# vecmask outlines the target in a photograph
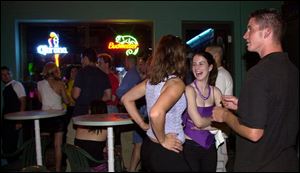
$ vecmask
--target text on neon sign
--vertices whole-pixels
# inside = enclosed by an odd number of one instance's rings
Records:
[[[118,35],[115,39],[116,44],[113,42],[109,42],[108,47],[108,49],[127,49],[126,54],[127,56],[133,54],[131,55],[135,55],[137,54],[139,49],[138,47],[139,45],[136,39],[136,38],[133,37],[129,35]]]
[[[59,47],[59,39],[58,35],[54,32],[51,32],[48,41],[49,46],[45,45],[40,45],[37,47],[37,51],[38,53],[43,55],[52,54],[57,54],[68,53],[67,48],[65,47]]]

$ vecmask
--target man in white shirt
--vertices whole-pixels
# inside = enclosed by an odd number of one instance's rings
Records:
[[[223,52],[223,48],[221,46],[217,45],[211,45],[206,47],[205,51],[211,53],[216,62],[218,69],[218,73],[215,86],[219,88],[223,96],[224,95],[233,95],[233,82],[232,78],[230,74],[222,65]],[[226,140],[225,140],[224,144],[221,145],[218,149],[218,155],[217,172],[226,172],[226,164],[228,160],[228,158]],[[221,126],[223,133],[223,137],[226,138],[228,137],[229,130],[228,126],[224,124],[224,128],[222,127]]]
[[[19,131],[22,127],[22,124],[19,122],[7,120],[5,120],[2,116],[8,113],[21,111],[25,111],[26,105],[26,95],[25,90],[22,84],[19,82],[12,79],[12,75],[8,67],[2,65],[1,70],[1,80],[5,86],[3,90],[2,97],[3,95],[3,107],[1,121],[1,142],[2,146],[1,146],[3,153],[10,153],[14,152],[17,148],[18,141]],[[8,163],[13,162],[16,158],[7,159]]]

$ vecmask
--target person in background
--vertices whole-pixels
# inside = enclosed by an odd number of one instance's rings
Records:
[[[66,93],[70,102],[67,106],[66,121],[66,127],[67,127],[72,117],[75,105],[75,101],[72,97],[72,91],[74,84],[75,79],[78,72],[79,68],[78,66],[71,65],[68,72],[66,84]]]
[[[188,104],[186,112],[182,116],[186,141],[184,145],[184,155],[187,162],[191,168],[193,172],[215,172],[217,164],[217,152],[216,148],[220,144],[216,144],[215,139],[215,134],[210,132],[217,129],[212,126],[211,119],[212,111],[213,107],[217,106],[221,106],[221,94],[220,90],[216,87],[214,87],[217,75],[217,66],[211,54],[207,52],[199,52],[199,51],[194,54],[192,61],[192,70],[195,80],[190,84],[186,86],[185,92],[187,99]]]
[[[233,95],[233,81],[231,76],[229,72],[222,66],[223,54],[223,49],[221,46],[217,45],[210,45],[205,48],[205,51],[210,53],[213,57],[217,65],[218,70],[218,74],[216,80],[215,86],[221,90],[222,95]],[[227,144],[226,139],[223,144],[218,148],[217,153],[218,157],[217,168],[216,172],[226,172],[226,166],[228,159],[227,148]],[[222,131],[223,132],[223,136],[225,139],[229,137],[230,129],[225,123],[221,123],[219,127]]]
[[[102,128],[98,127],[97,128],[93,127],[81,126],[77,126],[76,131],[76,136],[74,141],[74,145],[78,146],[88,152],[91,156],[97,160],[103,160],[105,159],[104,154],[104,148],[106,147],[107,131],[105,127]],[[89,114],[103,114],[108,112],[106,103],[100,100],[95,100],[91,102],[90,107]],[[101,164],[88,160],[89,164],[91,168],[92,172],[107,172],[107,164]]]
[[[74,84],[72,91],[72,96],[75,101],[75,105],[73,113],[73,117],[75,116],[88,114],[90,104],[94,100],[100,100],[104,101],[111,100],[111,88],[109,80],[107,74],[106,74],[96,66],[97,58],[95,50],[91,48],[86,48],[82,53],[81,58],[82,68],[78,72],[75,79]],[[73,144],[75,137],[75,131],[72,121],[70,121],[68,129],[67,139],[67,143]]]
[[[98,100],[99,99],[103,101],[111,100],[111,88],[109,80],[107,75],[101,70],[96,66],[97,58],[95,50],[91,48],[87,48],[81,53],[81,58],[82,68],[78,72],[75,79],[72,91],[72,96],[75,101],[75,105],[73,113],[73,117],[80,115],[88,114],[89,107],[90,103],[94,100]],[[74,137],[76,137],[72,135],[71,140],[66,140],[72,143],[73,145]],[[69,130],[75,133],[74,128],[68,128]],[[69,123],[69,126],[74,126]]]
[[[38,81],[37,85],[38,91],[39,100],[41,101],[42,105],[42,110],[64,110],[63,102],[68,105],[69,103],[68,96],[67,98],[64,82],[61,80],[60,71],[54,62],[47,62],[44,67],[42,74],[45,80]],[[63,142],[63,135],[66,129],[65,120],[64,116],[57,117],[46,119],[41,119],[40,122],[41,131],[41,135],[49,135],[50,133],[54,133],[54,138],[55,160],[55,167],[57,172],[61,171],[62,155],[61,146]]]
[[[97,59],[97,55],[95,50],[91,48],[87,48],[82,51],[81,58],[82,68],[78,72],[75,79],[74,84],[72,91],[72,96],[75,101],[75,105],[73,113],[73,117],[75,116],[84,115],[89,113],[89,107],[92,101],[96,100],[100,100],[104,101],[111,100],[111,88],[110,84],[109,79],[106,73],[105,73],[96,66]],[[66,141],[70,144],[74,144],[75,135],[76,135],[75,127],[70,120],[68,127],[68,131],[66,137]],[[66,171],[70,171],[70,166],[67,161],[67,167]]]
[[[91,48],[88,48],[83,51],[81,59],[83,68],[80,69],[77,75],[75,80],[74,85],[72,92],[72,97],[76,100],[75,105],[73,116],[83,115],[88,113],[90,103],[94,100],[99,100],[106,101],[111,100],[112,95],[111,94],[111,86],[109,80],[108,75],[101,70],[96,66],[97,60],[97,56],[95,50]]]
[[[190,169],[184,158],[182,150],[185,139],[183,130],[181,116],[186,107],[186,101],[184,93],[185,87],[183,79],[186,73],[185,59],[186,55],[185,46],[180,38],[172,35],[165,35],[160,40],[154,52],[149,72],[149,77],[137,85],[135,86],[124,95],[121,100],[129,114],[132,118],[143,130],[147,131],[147,137],[144,139],[141,150],[141,161],[143,169],[150,172],[161,172],[172,171],[188,172]],[[149,124],[146,123],[140,114],[135,103],[136,100],[143,97],[144,95],[146,98],[147,111],[149,116]]]
[[[119,79],[112,69],[113,67],[112,61],[112,57],[109,54],[103,53],[97,55],[98,58],[97,62],[98,64],[96,65],[108,75],[111,87],[112,97],[112,99],[107,101],[106,101],[108,112],[109,113],[114,113],[119,112],[118,109],[119,100],[117,96],[116,95],[116,91],[119,86]]]
[[[213,120],[219,122],[224,122],[237,134],[236,139],[236,151],[234,167],[234,171],[243,172],[299,172],[299,160],[296,149],[297,134],[299,133],[299,70],[290,60],[287,53],[283,52],[281,42],[283,35],[283,28],[284,24],[280,13],[274,9],[262,9],[252,12],[248,21],[247,30],[243,37],[246,41],[248,51],[257,52],[261,58],[257,64],[248,70],[246,80],[242,86],[239,99],[233,96],[223,96],[222,103],[227,108],[215,107],[213,111]],[[237,110],[237,115],[227,109]]]
[[[4,119],[4,115],[8,113],[23,111],[25,111],[26,105],[26,95],[24,87],[19,81],[13,80],[11,71],[10,70],[7,66],[1,66],[1,80],[2,82],[5,86],[2,92],[3,99],[3,103],[1,121],[1,142],[0,140],[1,146],[1,154],[3,153],[7,154],[8,153],[12,153],[17,150],[19,134],[22,127],[22,123],[18,121],[13,121]],[[14,157],[13,158],[9,158],[7,159],[7,163],[11,163],[18,159]]]
[[[125,62],[125,68],[127,71],[127,72],[122,80],[122,81],[116,92],[116,96],[117,95],[119,99],[130,89],[136,85],[137,83],[141,82],[142,79],[137,67],[137,57],[134,55],[130,55],[126,57]]]
[[[216,79],[215,86],[219,88],[223,96],[224,95],[232,95],[233,93],[233,82],[231,74],[222,66],[223,54],[223,49],[221,46],[217,45],[210,45],[205,48],[205,51],[211,54],[213,57],[216,63],[218,70],[218,74]]]
[[[143,138],[146,136],[145,131],[144,131],[140,128],[137,125],[134,131],[133,130],[133,135],[132,139],[133,143],[133,148],[130,163],[128,171],[130,172],[134,172],[138,171],[137,169],[140,162],[140,155]],[[137,70],[141,78],[141,80],[145,79],[146,75],[147,65],[147,56],[143,56],[138,58],[137,66]],[[142,98],[136,101],[137,107],[139,107],[140,116],[141,114],[144,119],[147,119],[148,114],[147,112],[145,99],[143,96]]]
[[[121,84],[117,90],[117,94],[118,98],[120,98],[127,92],[136,85],[141,82],[145,74],[145,63],[146,63],[144,58],[139,58],[139,60],[136,56],[132,55],[127,57],[126,58],[125,63],[125,67],[127,70],[127,72],[124,77],[121,83]],[[136,171],[136,169],[139,163],[140,159],[140,151],[142,143],[142,137],[144,132],[143,131],[141,132],[138,126],[135,126],[135,130],[133,132],[133,148],[129,167],[128,171]],[[146,112],[142,110],[145,110],[145,99],[143,96],[142,98],[136,101],[137,106],[140,111],[144,112],[140,114],[144,117]]]

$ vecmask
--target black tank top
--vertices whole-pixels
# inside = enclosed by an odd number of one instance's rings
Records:
[[[20,104],[21,104],[19,99],[17,95],[12,86],[12,84],[9,85],[4,88],[3,93],[3,114],[11,113],[12,112],[16,112],[20,111]]]

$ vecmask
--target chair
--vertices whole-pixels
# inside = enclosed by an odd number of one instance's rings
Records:
[[[3,158],[15,157],[20,155],[21,162],[21,166],[22,168],[34,165],[36,165],[36,153],[35,142],[35,138],[32,138],[21,145],[15,152],[7,154],[6,153],[0,156]],[[49,138],[45,137],[41,137],[41,143],[42,157],[45,158],[46,148],[50,141]],[[45,164],[45,159],[43,159],[43,164]]]
[[[114,151],[114,164],[115,172],[127,172],[126,169],[126,167],[125,167],[122,155],[122,146],[120,145],[116,145]]]
[[[100,164],[105,163],[107,163],[107,160],[97,160],[94,158],[88,153],[83,149],[77,146],[69,144],[64,144],[62,147],[62,151],[66,154],[70,164],[71,170],[73,172],[91,172],[91,169],[88,162],[88,159],[95,162]]]

